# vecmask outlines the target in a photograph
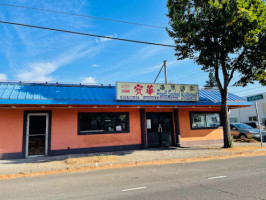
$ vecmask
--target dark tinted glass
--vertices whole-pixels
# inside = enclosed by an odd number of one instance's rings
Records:
[[[29,133],[29,135],[37,135],[46,134],[46,116],[30,116]]]
[[[79,133],[83,134],[90,133],[109,133],[122,132],[126,132],[129,130],[128,119],[128,113],[80,113],[79,116]]]

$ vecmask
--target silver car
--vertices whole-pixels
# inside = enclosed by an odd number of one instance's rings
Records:
[[[246,124],[242,123],[231,123],[230,125],[231,131],[231,135],[235,138],[245,139],[247,138],[251,139],[253,138],[260,141],[260,138],[259,129],[253,128],[250,126]],[[266,137],[266,133],[262,130],[262,137],[264,138]]]

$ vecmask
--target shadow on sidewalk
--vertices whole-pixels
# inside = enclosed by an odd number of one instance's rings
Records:
[[[154,148],[142,149],[126,151],[103,152],[99,153],[76,154],[72,154],[56,156],[48,156],[32,157],[20,159],[4,160],[0,160],[0,165],[3,164],[19,164],[36,163],[34,164],[41,163],[47,163],[57,161],[64,161],[70,158],[83,158],[87,157],[108,156],[123,156],[131,154],[137,152],[145,154],[145,152],[157,152],[178,151],[194,151],[211,150],[211,148],[209,147],[162,147],[158,148]]]

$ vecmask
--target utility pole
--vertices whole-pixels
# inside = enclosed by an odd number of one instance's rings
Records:
[[[154,81],[154,83],[155,83],[161,72],[164,67],[165,80],[165,84],[167,84],[167,69],[166,62],[168,61],[164,60],[164,63],[161,68]]]
[[[165,84],[167,84],[167,67],[166,62],[168,61],[164,60],[164,65],[165,79]]]

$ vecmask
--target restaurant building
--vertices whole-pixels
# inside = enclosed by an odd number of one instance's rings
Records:
[[[115,86],[96,86],[65,84],[37,83],[9,82],[1,82],[0,87],[0,159],[10,159],[44,155],[49,156],[80,153],[102,152],[174,146],[185,146],[219,144],[223,144],[223,131],[220,125],[220,92],[215,90],[199,90],[197,85],[154,84],[140,83],[125,83],[117,82]],[[228,108],[236,108],[250,106],[245,100],[233,94],[228,94]]]

